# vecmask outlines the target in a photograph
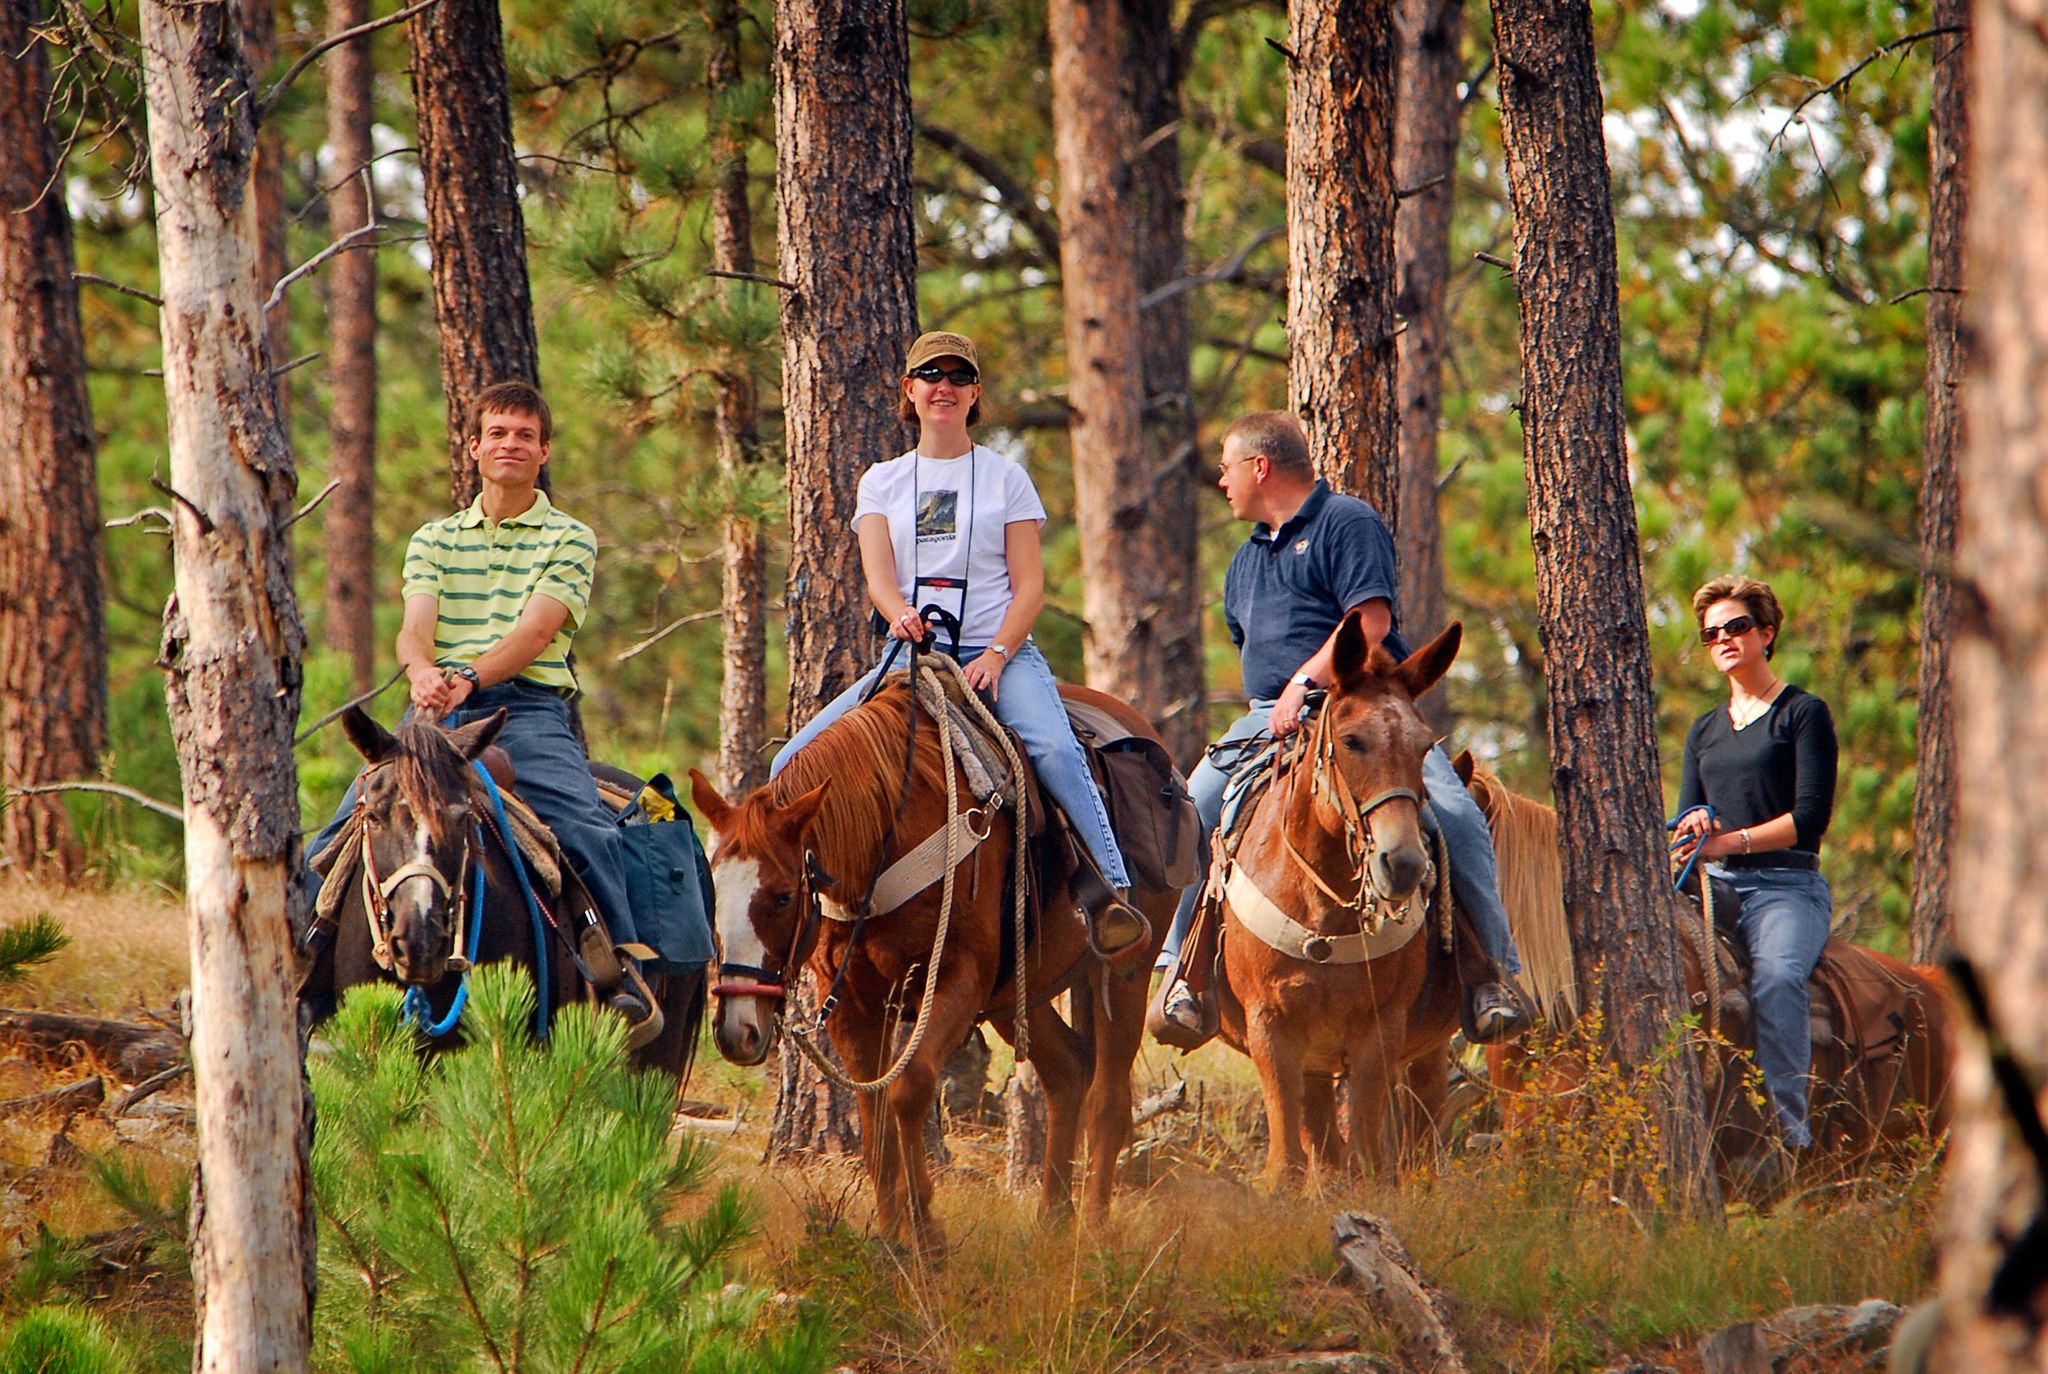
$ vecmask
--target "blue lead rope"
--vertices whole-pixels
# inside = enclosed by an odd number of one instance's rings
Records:
[[[1699,848],[1704,841],[1703,835],[1695,845],[1693,851],[1674,877],[1674,890],[1683,891],[1686,882],[1699,862],[1700,855]],[[1705,811],[1710,822],[1717,818],[1713,807],[1702,803],[1686,810],[1667,824],[1667,830],[1675,830],[1679,823],[1695,812]],[[1670,847],[1674,853],[1680,841],[1674,841]]]
[[[551,1018],[548,997],[550,989],[547,932],[533,892],[533,881],[523,856],[510,838],[511,832],[499,790],[483,764],[471,762],[491,801],[497,829],[511,855],[518,887],[526,905],[534,933],[536,1001],[535,1038],[546,1041]],[[467,971],[463,972],[448,1012],[437,1021],[431,1019],[431,1007],[423,987],[409,987],[403,1004],[406,1015],[420,1031],[432,1039],[445,1036],[456,1029],[467,1000]],[[479,950],[484,911],[484,842],[480,826],[474,831],[478,857],[472,884],[472,906],[465,957],[473,968]]]

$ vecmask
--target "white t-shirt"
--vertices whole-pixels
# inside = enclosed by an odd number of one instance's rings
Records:
[[[994,641],[1013,597],[1007,564],[1005,527],[1014,521],[1044,521],[1047,515],[1027,471],[1019,464],[979,444],[967,455],[950,459],[924,458],[914,451],[870,467],[860,478],[854,523],[873,513],[888,518],[899,590],[915,609],[936,603],[961,617],[961,646],[985,646]],[[955,585],[931,586],[934,577]]]

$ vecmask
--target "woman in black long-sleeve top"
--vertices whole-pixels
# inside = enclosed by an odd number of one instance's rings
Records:
[[[1812,1144],[1807,1115],[1811,1051],[1807,983],[1829,936],[1832,908],[1831,890],[1819,870],[1818,851],[1831,817],[1837,770],[1837,741],[1830,713],[1824,701],[1776,677],[1769,664],[1784,615],[1768,584],[1733,574],[1706,583],[1692,598],[1701,638],[1730,685],[1730,701],[1700,716],[1686,736],[1677,829],[1682,857],[1697,849],[1712,875],[1729,881],[1742,896],[1741,930],[1751,955],[1758,1061],[1787,1146],[1797,1149]]]

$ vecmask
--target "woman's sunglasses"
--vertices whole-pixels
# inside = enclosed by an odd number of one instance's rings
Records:
[[[978,373],[973,369],[961,367],[943,368],[935,364],[927,364],[910,370],[907,375],[914,379],[935,384],[943,380],[960,388],[978,382]]]
[[[1747,633],[1756,627],[1757,623],[1753,617],[1745,615],[1735,617],[1721,624],[1712,626],[1703,626],[1699,633],[1699,642],[1703,645],[1711,645],[1722,637],[1733,638]]]

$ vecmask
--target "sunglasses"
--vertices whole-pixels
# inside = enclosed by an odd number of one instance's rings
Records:
[[[910,370],[907,375],[914,379],[935,384],[943,380],[959,388],[978,382],[978,374],[974,369],[964,367],[944,368],[934,364],[926,364]]]
[[[1742,614],[1718,625],[1702,627],[1699,633],[1699,642],[1703,645],[1711,645],[1721,638],[1735,638],[1747,633],[1758,626],[1753,617]]]

